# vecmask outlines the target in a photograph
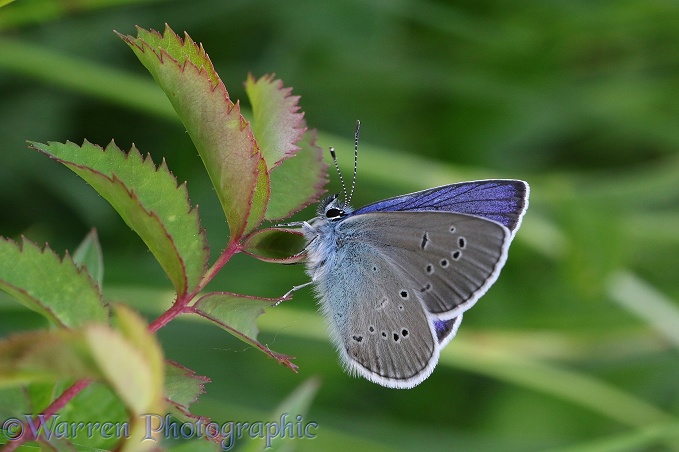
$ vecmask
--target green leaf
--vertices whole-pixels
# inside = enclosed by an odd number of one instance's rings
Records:
[[[263,261],[269,262],[290,264],[299,262],[305,259],[305,255],[303,252],[306,240],[304,238],[301,231],[281,228],[267,228],[253,232],[244,242],[242,248],[245,253]]]
[[[100,357],[107,360],[106,364],[100,363],[100,367],[106,366],[109,370],[105,375],[117,375],[117,380],[109,377],[109,381],[116,381],[124,388],[125,394],[129,396],[128,406],[132,408],[137,407],[136,414],[143,414],[149,412],[159,413],[164,405],[163,386],[165,367],[162,349],[156,337],[149,331],[145,322],[139,315],[130,308],[124,305],[115,305],[113,309],[113,323],[117,333],[121,333],[123,338],[130,346],[133,351],[138,353],[144,366],[148,369],[150,384],[145,387],[139,386],[145,394],[136,394],[129,390],[130,384],[130,376],[121,371],[122,365],[115,369],[112,360],[105,357],[114,355],[109,349],[107,353],[105,348],[97,348],[104,353]],[[126,355],[121,354],[121,358],[126,359]],[[134,368],[127,371],[134,372]],[[123,391],[117,391],[122,395]],[[138,376],[134,378],[141,380]],[[111,386],[116,388],[116,384]]]
[[[269,197],[270,187],[266,165],[249,124],[241,115],[239,103],[231,100],[225,86],[220,80],[203,48],[196,44],[186,33],[184,41],[167,26],[163,34],[138,28],[138,37],[119,35],[131,48],[166,94],[180,117],[200,155],[215,188],[229,225],[232,243],[239,241],[242,235],[256,228],[263,219]]]
[[[300,148],[296,145],[301,139],[306,129],[304,114],[299,112],[298,102],[300,97],[291,95],[292,88],[284,88],[281,80],[275,80],[272,75],[265,75],[257,80],[249,73],[245,85],[246,91],[253,109],[253,124],[252,129],[270,172],[284,160],[295,155]]]
[[[73,255],[73,260],[79,268],[85,267],[87,271],[101,289],[102,286],[104,270],[103,255],[100,243],[97,236],[96,229],[92,229],[78,247]]]
[[[36,382],[53,382],[61,378],[92,378],[97,375],[97,371],[91,359],[88,358],[82,339],[81,331],[74,330],[52,330],[18,334],[0,342],[0,387],[16,386]]]
[[[257,317],[264,313],[264,309],[275,305],[280,300],[274,299],[260,298],[225,292],[216,292],[205,295],[198,300],[193,307],[196,313],[221,327],[236,337],[260,350],[296,372],[297,366],[291,362],[292,357],[273,352],[269,347],[260,343],[256,339],[258,332],[256,321]]]
[[[162,391],[164,371],[164,362],[159,344],[142,319],[130,309],[122,305],[113,307],[113,322],[116,328],[112,328],[104,324],[90,324],[80,329],[43,331],[19,334],[0,342],[0,386],[12,386],[55,381],[62,378],[95,379],[106,383],[124,404],[129,415],[130,435],[120,443],[120,450],[140,450],[154,446],[154,442],[141,443],[145,436],[146,413],[165,413],[165,404]],[[45,407],[32,408],[38,410]]]
[[[181,422],[194,424],[201,423],[204,427],[213,421],[209,418],[191,413],[189,409],[191,404],[197,401],[199,396],[205,392],[204,387],[205,383],[211,382],[209,378],[197,375],[195,372],[175,362],[166,360],[165,388],[166,400],[169,405],[169,413],[171,414]],[[220,432],[211,432],[210,441],[204,441],[202,443],[213,444],[224,439]]]
[[[57,421],[68,423],[89,422],[103,422],[121,423],[130,421],[129,411],[115,392],[103,382],[94,381],[87,386],[72,399],[65,408],[59,411]],[[77,446],[76,450],[89,451],[93,449],[116,450],[116,444],[120,442],[120,438],[113,437],[109,438],[97,432],[88,435],[87,429],[78,432],[74,438],[69,438],[73,444]],[[32,409],[23,413],[41,413],[47,405],[34,405]],[[63,390],[55,393],[55,397],[63,392]]]
[[[174,406],[180,409],[181,414],[189,413],[189,408],[192,403],[196,402],[199,396],[205,392],[204,385],[210,382],[209,378],[198,375],[193,371],[175,362],[167,360],[165,368],[165,395],[168,401]]]
[[[71,143],[31,143],[32,147],[65,165],[85,180],[114,207],[124,220],[144,241],[163,268],[179,294],[183,294],[194,289],[198,284],[207,266],[208,252],[204,231],[201,227],[197,209],[191,209],[185,184],[179,185],[164,162],[157,168],[149,156],[144,159],[134,146],[127,155],[112,142],[104,149],[85,140],[82,146]]]
[[[88,335],[90,346],[108,383],[123,400],[131,413],[130,422],[130,435],[122,441],[121,450],[137,451],[155,449],[158,444],[154,441],[144,441],[148,434],[146,423],[148,414],[161,414],[165,412],[165,403],[163,391],[165,368],[162,350],[159,341],[148,329],[146,324],[140,316],[125,305],[115,305],[114,310],[113,325],[117,327],[116,333],[122,333],[121,337],[122,341],[113,340],[114,336],[100,330],[95,335]],[[161,432],[155,432],[153,437],[160,440]]]
[[[56,381],[61,378],[94,378],[105,381],[118,395],[132,413],[139,415],[148,412],[157,412],[163,407],[162,396],[163,363],[159,345],[152,334],[148,332],[143,321],[128,308],[120,306],[115,308],[116,321],[122,326],[124,331],[114,329],[104,324],[90,324],[80,329],[40,331],[18,334],[0,342],[0,386]]]
[[[300,149],[293,158],[285,160],[271,172],[271,196],[266,214],[266,219],[271,220],[286,218],[307,206],[318,201],[319,197],[325,192],[324,187],[327,182],[327,164],[323,163],[322,150],[316,144],[316,134],[314,130],[306,132],[299,143]]]
[[[87,272],[79,270],[68,253],[62,261],[47,245],[43,251],[35,244],[25,239],[21,247],[12,241],[0,237],[0,288],[29,308],[41,314],[57,325],[64,327],[78,327],[90,322],[107,322],[107,314],[99,289]]]

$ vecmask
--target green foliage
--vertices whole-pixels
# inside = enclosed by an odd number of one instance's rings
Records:
[[[229,293],[211,293],[200,298],[194,305],[195,313],[211,321],[245,342],[251,344],[293,370],[297,369],[296,365],[291,362],[292,357],[276,353],[270,350],[268,346],[261,344],[255,340],[259,332],[256,323],[257,318],[264,313],[264,308],[273,306],[280,300],[276,299],[264,299]]]
[[[411,391],[389,391],[342,374],[321,317],[313,311],[311,292],[305,290],[258,318],[259,343],[296,356],[297,375],[196,316],[183,316],[157,331],[167,356],[210,377],[209,392],[190,405],[191,415],[221,422],[267,420],[274,409],[308,374],[321,376],[321,386],[305,420],[319,422],[317,438],[294,443],[298,450],[416,450],[425,444],[433,450],[679,450],[676,341],[679,289],[676,283],[676,257],[679,252],[679,159],[679,111],[675,102],[679,80],[679,9],[675,3],[658,0],[624,2],[437,2],[417,0],[394,2],[317,2],[307,0],[243,2],[148,2],[144,0],[24,0],[4,6],[0,13],[0,133],[4,150],[0,167],[0,222],[3,234],[21,243],[21,234],[58,252],[73,250],[94,225],[102,244],[107,269],[101,287],[106,300],[126,301],[152,319],[163,314],[175,296],[154,257],[100,197],[48,160],[21,150],[26,139],[108,143],[113,135],[124,150],[133,142],[157,160],[163,156],[179,181],[188,180],[193,205],[200,204],[200,216],[214,260],[228,243],[222,206],[196,152],[170,102],[109,30],[130,31],[133,23],[156,28],[167,22],[204,42],[232,100],[245,98],[245,76],[274,71],[300,94],[309,124],[320,128],[318,143],[336,147],[343,171],[352,166],[352,126],[358,117],[363,125],[355,206],[418,189],[487,177],[518,177],[531,183],[531,205],[499,281],[467,316],[456,338],[444,351],[437,369],[426,384]],[[237,254],[206,288],[275,297],[308,280],[299,266],[272,265]],[[92,382],[61,411],[63,420],[127,419],[126,407],[106,383]],[[56,381],[0,390],[0,420],[47,406],[73,382]],[[269,172],[271,191],[265,219],[290,211],[283,198],[298,194],[291,184],[306,177],[291,158]],[[45,326],[44,318],[0,293],[0,337]],[[284,248],[267,250],[280,236],[263,228],[242,239],[243,251],[281,262]],[[216,443],[188,440],[179,447],[221,449]],[[117,445],[78,437],[78,444],[109,449]],[[188,377],[183,401],[201,385]],[[307,220],[314,215],[309,208],[294,220]],[[166,396],[171,376],[166,361]],[[177,419],[182,411],[168,402]],[[244,118],[255,118],[242,104]]]
[[[64,327],[77,327],[89,322],[104,322],[107,316],[99,289],[86,271],[79,270],[69,255],[61,261],[54,252],[47,247],[43,250],[25,238],[21,246],[7,239],[0,239],[0,288],[31,309],[41,314],[55,324]]]
[[[103,284],[104,266],[102,249],[95,229],[93,229],[85,238],[78,247],[73,254],[73,261],[80,267],[84,267],[100,288]]]
[[[145,436],[142,414],[160,412],[165,408],[162,395],[163,381],[163,367],[162,352],[159,345],[142,320],[128,308],[120,307],[115,308],[113,321],[119,326],[115,329],[102,324],[92,323],[79,329],[30,332],[15,336],[0,342],[0,386],[25,386],[30,388],[33,382],[55,381],[73,379],[86,379],[83,388],[89,378],[103,381],[114,391],[129,413],[130,433],[128,438],[121,440],[137,446]],[[50,415],[40,412],[34,414],[41,416],[35,428],[43,424],[48,425]],[[49,435],[53,432],[45,426],[43,434]],[[78,443],[78,437],[73,440]]]
[[[286,218],[312,203],[324,189],[327,180],[326,173],[327,165],[322,161],[322,157],[317,146],[315,145],[316,139],[315,131],[311,130],[306,132],[297,144],[300,148],[296,151],[295,158],[287,158],[270,173],[272,192],[265,218],[270,220]]]
[[[103,149],[86,141],[81,147],[71,142],[42,144],[32,143],[33,147],[68,167],[81,177],[112,205],[130,228],[139,234],[165,271],[179,294],[184,295],[197,287],[207,266],[208,253],[203,230],[200,225],[197,211],[191,207],[185,185],[177,186],[177,182],[163,162],[158,169],[149,156],[144,159],[135,147],[126,155],[113,142]]]
[[[305,240],[299,230],[288,230],[280,228],[267,228],[261,229],[250,235],[243,245],[243,251],[248,254],[256,257],[261,260],[270,262],[281,263],[294,263],[302,261],[305,255],[296,252],[303,248]]]
[[[164,35],[140,29],[138,38],[120,36],[130,45],[167,94],[188,129],[211,176],[231,229],[230,243],[208,272],[209,249],[197,210],[190,204],[186,184],[179,185],[164,161],[158,168],[148,156],[144,159],[135,146],[126,154],[112,142],[104,149],[85,140],[82,146],[71,143],[30,143],[32,147],[72,170],[109,202],[126,224],[141,238],[171,280],[176,293],[173,305],[148,326],[129,308],[116,305],[109,320],[100,292],[104,275],[103,254],[95,230],[91,231],[76,250],[74,260],[67,256],[62,262],[48,247],[43,251],[24,239],[23,248],[6,239],[0,240],[0,288],[63,329],[25,333],[0,341],[0,387],[23,386],[31,394],[36,386],[58,392],[55,384],[68,379],[77,381],[64,392],[45,398],[37,409],[25,402],[7,411],[17,419],[28,410],[31,415],[17,427],[31,433],[8,445],[10,449],[25,441],[47,441],[56,448],[91,442],[93,434],[84,439],[76,433],[52,435],[53,431],[61,432],[58,412],[96,380],[111,389],[127,409],[127,433],[117,437],[119,450],[147,450],[162,437],[166,401],[172,414],[183,421],[210,421],[192,413],[188,407],[204,392],[203,384],[209,380],[176,363],[165,364],[161,347],[153,333],[181,314],[193,313],[205,318],[296,371],[289,356],[276,353],[257,341],[256,319],[278,300],[220,292],[210,293],[193,300],[235,254],[242,251],[264,260],[286,262],[298,257],[303,245],[296,231],[268,228],[257,234],[250,232],[261,224],[270,198],[270,176],[274,171],[309,170],[295,196],[278,196],[274,211],[285,217],[316,200],[321,192],[325,168],[311,133],[307,133],[298,101],[280,81],[266,75],[257,82],[248,79],[248,92],[258,113],[257,132],[261,146],[213,68],[206,53],[187,36],[183,42],[167,25]],[[285,160],[291,160],[299,154],[299,165],[280,165]],[[109,446],[107,432],[95,446]],[[285,178],[278,178],[277,187],[285,194]],[[0,401],[12,399],[8,394],[0,394]]]
[[[216,189],[230,228],[232,242],[238,242],[242,235],[256,227],[263,219],[270,192],[270,184],[265,161],[249,124],[240,113],[240,105],[231,100],[225,87],[215,72],[209,59],[203,50],[186,35],[184,41],[167,27],[164,35],[139,29],[139,38],[123,37],[169,98],[195,144]]]
[[[199,395],[205,392],[204,385],[210,381],[207,377],[201,376],[175,362],[167,361],[165,368],[165,395],[173,410],[172,412],[175,417],[188,420],[194,416],[190,413],[189,408],[191,404],[197,401]]]

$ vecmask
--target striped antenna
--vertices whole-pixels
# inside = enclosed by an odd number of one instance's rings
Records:
[[[360,130],[360,120],[357,120],[356,124],[355,139],[354,165],[353,172],[352,183],[350,192],[349,197],[346,201],[345,206],[349,204],[353,195],[355,189],[357,176],[357,167],[358,149],[358,145]]]
[[[341,172],[338,164],[334,148],[330,146],[329,150],[334,164],[337,172],[339,176],[344,196],[343,199],[343,203],[342,207],[345,207],[347,204],[347,195],[346,186]]]

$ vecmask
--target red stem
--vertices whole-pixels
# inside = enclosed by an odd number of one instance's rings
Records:
[[[195,297],[214,277],[236,252],[241,251],[240,245],[236,242],[230,242],[230,243],[210,269],[206,272],[203,278],[197,287],[191,293],[178,297],[172,307],[166,311],[157,318],[149,325],[148,330],[153,333],[164,326],[180,314],[194,312],[193,308],[187,306]]]
[[[194,309],[188,305],[196,296],[214,277],[229,260],[233,255],[241,250],[240,244],[235,241],[231,241],[227,246],[220,256],[210,269],[206,272],[203,278],[195,290],[190,293],[178,297],[171,307],[152,322],[148,327],[149,332],[155,332],[162,327],[181,314],[186,313],[194,312]],[[82,379],[77,381],[67,389],[42,412],[43,419],[47,420],[54,415],[94,380],[88,379]],[[10,452],[15,450],[22,444],[27,441],[35,440],[32,431],[28,425],[24,423],[24,435],[14,441],[10,441],[2,448],[1,452]],[[32,420],[35,430],[41,425],[37,417]]]
[[[90,384],[94,380],[88,379],[82,379],[77,381],[68,388],[44,410],[42,414],[44,420],[47,420],[53,416],[77,395],[81,391]],[[9,452],[13,451],[26,441],[37,439],[33,434],[32,431],[38,429],[40,425],[40,420],[36,417],[32,421],[34,429],[31,429],[25,422],[23,426],[23,436],[7,443],[2,450],[2,452]]]

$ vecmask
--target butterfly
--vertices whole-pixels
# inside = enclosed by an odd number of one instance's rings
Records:
[[[353,210],[349,204],[355,186],[360,122],[356,122],[354,178],[349,197],[332,148],[330,150],[344,188],[344,201],[337,195],[330,196],[319,205],[316,219],[301,224],[306,241],[306,270],[313,285],[333,341],[347,371],[383,386],[393,388],[412,388],[426,379],[436,366],[441,351],[456,334],[465,311],[472,307],[496,280],[507,258],[508,248],[518,229],[528,205],[529,187],[525,181],[494,179],[451,184],[390,198]]]

